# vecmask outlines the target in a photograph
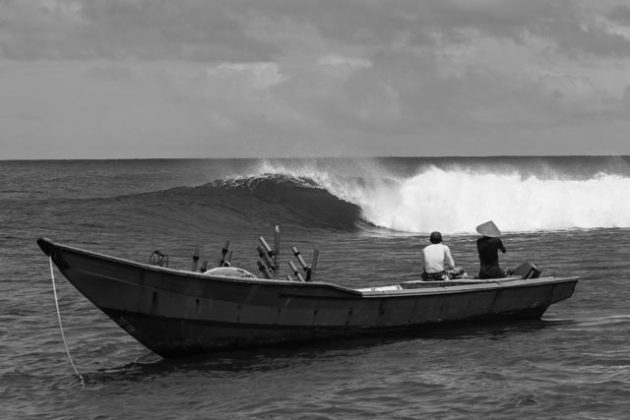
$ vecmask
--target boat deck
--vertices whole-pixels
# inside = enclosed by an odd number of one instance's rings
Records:
[[[558,283],[576,279],[578,277],[542,277],[534,279],[524,279],[521,277],[511,277],[492,279],[463,279],[440,281],[434,281],[414,280],[392,285],[361,288],[353,289],[367,296],[374,296],[427,293],[425,294],[456,292],[465,290],[476,289],[480,290],[489,289],[494,289],[498,287],[509,287],[530,286],[536,283]]]

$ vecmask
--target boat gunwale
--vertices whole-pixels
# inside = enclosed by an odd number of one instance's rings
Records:
[[[239,283],[245,285],[269,285],[311,288],[315,286],[329,288],[344,292],[351,296],[317,296],[292,292],[283,292],[282,295],[295,298],[324,299],[380,298],[404,297],[418,295],[438,295],[511,288],[528,287],[535,285],[560,284],[579,280],[579,276],[561,277],[547,276],[534,279],[524,279],[516,277],[510,277],[499,279],[481,279],[457,280],[457,284],[449,284],[449,281],[437,282],[426,282],[423,287],[411,288],[403,288],[396,290],[361,290],[339,285],[334,283],[317,281],[311,282],[302,282],[280,279],[253,278],[212,275],[185,270],[158,266],[100,253],[58,243],[46,238],[39,238],[38,243],[45,253],[50,256],[55,248],[78,254],[140,269],[182,277],[191,277],[201,280],[208,280],[226,283]],[[126,282],[122,279],[111,279],[120,282]],[[52,252],[47,252],[45,247]]]
[[[55,242],[47,238],[39,238],[38,243],[42,247],[41,242],[46,243],[46,246],[63,250],[115,263],[120,263],[144,270],[175,275],[179,277],[191,277],[202,280],[210,280],[228,283],[237,283],[259,285],[287,285],[301,287],[325,286],[357,296],[363,296],[362,292],[355,289],[327,282],[302,282],[279,279],[275,279],[220,276],[167,267],[156,266],[149,264],[87,250]],[[43,251],[48,255],[50,256],[49,252]]]

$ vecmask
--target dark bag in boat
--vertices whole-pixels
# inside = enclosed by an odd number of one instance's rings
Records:
[[[520,277],[524,279],[536,278],[540,277],[542,271],[535,265],[529,262],[524,262],[518,266],[512,271],[511,275]]]

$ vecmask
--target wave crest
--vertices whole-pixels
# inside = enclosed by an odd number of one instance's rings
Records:
[[[308,178],[342,200],[353,203],[361,209],[361,217],[371,224],[393,230],[407,232],[426,232],[437,230],[453,233],[473,233],[476,225],[492,219],[502,230],[515,232],[526,231],[592,228],[630,227],[630,202],[624,198],[630,189],[630,177],[624,174],[604,172],[575,176],[546,166],[541,173],[528,169],[502,166],[493,170],[466,166],[442,168],[432,165],[422,165],[413,172],[406,174],[396,173],[389,167],[374,164],[363,166],[359,172],[353,167],[353,176],[341,176],[338,171],[318,167],[296,168],[266,163],[265,170],[290,176],[299,176],[307,174]]]
[[[605,172],[573,173],[566,171],[554,171],[553,167],[494,165],[490,168],[478,165],[438,166],[424,163],[413,168],[405,161],[396,165],[386,165],[371,161],[317,161],[313,162],[295,161],[291,162],[265,162],[248,176],[224,178],[196,187],[182,187],[141,196],[160,208],[166,203],[186,204],[187,211],[196,214],[201,224],[210,222],[218,228],[240,225],[265,224],[280,224],[303,230],[320,229],[345,230],[378,227],[403,232],[424,233],[437,230],[447,233],[472,233],[478,224],[492,219],[503,231],[515,232],[593,228],[630,228],[630,201],[624,199],[630,188],[630,174]],[[181,212],[179,204],[173,211]]]
[[[426,232],[434,230],[465,233],[474,231],[474,227],[483,222],[492,219],[505,231],[558,230],[562,229],[608,227],[630,227],[630,203],[622,198],[630,188],[630,179],[618,175],[600,174],[593,178],[580,180],[554,179],[542,179],[535,176],[523,177],[516,173],[475,173],[459,170],[449,171],[433,168],[410,178],[401,180],[395,188],[379,189],[372,191],[357,191],[353,201],[360,205],[367,220],[377,225],[397,230],[416,232]]]

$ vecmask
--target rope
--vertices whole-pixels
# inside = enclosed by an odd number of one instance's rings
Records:
[[[50,268],[53,290],[54,297],[58,320],[63,341],[67,356],[73,369],[75,373],[78,377],[81,383],[82,389],[85,389],[85,385],[84,380],[82,376],[79,372],[75,365],[70,353],[65,336],[62,324],[56,289],[55,282],[53,267],[52,257],[49,257]]]

